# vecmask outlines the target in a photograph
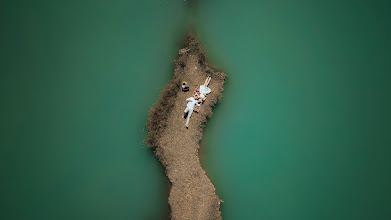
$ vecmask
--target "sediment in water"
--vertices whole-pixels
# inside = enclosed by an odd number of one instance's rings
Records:
[[[220,205],[223,201],[217,196],[214,186],[201,166],[198,154],[203,133],[203,129],[208,118],[212,116],[212,107],[221,99],[226,77],[225,73],[215,71],[206,64],[206,56],[200,44],[194,36],[189,35],[186,40],[184,48],[180,49],[178,58],[174,61],[175,69],[173,77],[163,90],[158,101],[151,110],[147,123],[148,131],[147,141],[150,146],[154,148],[155,154],[163,165],[166,175],[171,183],[171,187],[168,200],[171,210],[170,218],[175,220],[180,219],[221,219]],[[212,78],[208,87],[212,90],[207,99],[202,105],[199,113],[193,112],[189,125],[189,129],[186,129],[183,113],[187,103],[185,99],[191,97],[196,86],[202,85],[209,74]],[[186,81],[190,88],[189,92],[181,92],[181,81]]]

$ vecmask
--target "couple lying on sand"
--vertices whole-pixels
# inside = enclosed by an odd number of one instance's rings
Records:
[[[198,107],[206,100],[207,97],[205,96],[211,92],[211,88],[207,87],[212,77],[208,76],[203,85],[200,86],[199,89],[196,89],[192,97],[191,97],[185,100],[189,103],[187,103],[187,106],[184,112],[184,116],[185,120],[187,117],[186,126],[187,130],[188,128],[188,124],[191,116],[194,110],[195,106],[199,106]]]

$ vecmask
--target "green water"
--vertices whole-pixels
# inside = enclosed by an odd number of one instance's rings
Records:
[[[224,97],[207,126],[203,143],[203,163],[224,202],[222,209],[223,219],[391,219],[390,109],[391,39],[391,4],[386,1],[329,1],[322,3],[311,1],[251,1],[215,0],[198,2],[192,21],[201,40],[208,51],[210,61],[229,75]],[[160,90],[171,77],[172,69],[170,62],[177,54],[177,47],[185,31],[189,2],[156,0],[142,1],[31,1],[0,1],[0,4],[0,208],[0,219],[164,219],[168,216],[167,181],[157,160],[143,142],[145,136],[144,125],[150,106],[157,100]]]
[[[177,55],[177,46],[183,35],[186,6],[181,2],[155,1],[1,1],[0,6],[0,73],[0,97],[1,102],[0,115],[0,219],[165,219],[168,215],[168,183],[156,158],[145,146],[143,140],[145,136],[144,126],[150,106],[157,100],[160,90],[171,77],[172,67],[170,61]]]
[[[202,40],[208,51],[210,61],[228,73],[229,77],[222,102],[217,108],[207,127],[204,140],[204,166],[215,184],[219,195],[225,202],[222,206],[223,219],[391,219],[391,148],[391,86],[391,1],[292,1],[202,1],[198,7],[197,28]]]

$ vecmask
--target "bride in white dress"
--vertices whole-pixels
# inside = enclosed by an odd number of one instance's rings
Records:
[[[212,77],[208,76],[203,85],[201,85],[199,89],[200,95],[201,98],[204,99],[207,97],[205,96],[211,92],[211,89],[208,87],[207,87],[211,79],[211,78]]]

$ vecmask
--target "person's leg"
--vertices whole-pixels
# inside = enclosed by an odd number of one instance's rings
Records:
[[[204,83],[204,86],[207,86],[208,78],[209,78],[208,76]]]
[[[188,127],[189,121],[193,111],[193,109],[190,109],[188,115],[187,122],[186,123],[186,127]]]
[[[184,117],[186,120],[187,114],[188,116],[189,109],[187,106],[184,112]]]
[[[210,81],[210,77],[206,77],[208,78],[206,79],[204,85],[207,86],[208,86],[208,85]]]

